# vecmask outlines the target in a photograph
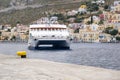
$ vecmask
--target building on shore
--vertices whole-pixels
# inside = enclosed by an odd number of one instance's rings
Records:
[[[104,33],[103,32],[104,28],[105,30],[105,26],[104,25],[100,25],[96,24],[92,23],[94,24],[86,25],[84,24],[82,28],[69,28],[70,35],[73,41],[74,39],[74,42],[110,42],[111,38],[111,35]],[[76,32],[75,30],[77,29],[80,30]]]
[[[120,14],[112,12],[104,12],[106,11],[103,12],[105,20],[109,23],[120,23]]]
[[[99,34],[98,27],[100,27],[96,24],[92,24],[90,25],[84,25],[84,29],[80,29],[79,32],[80,36],[80,40],[83,42],[99,42]]]

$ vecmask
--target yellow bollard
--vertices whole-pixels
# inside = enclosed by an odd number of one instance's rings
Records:
[[[19,56],[21,56],[21,58],[26,58],[27,53],[25,52],[27,51],[18,51],[17,54]]]

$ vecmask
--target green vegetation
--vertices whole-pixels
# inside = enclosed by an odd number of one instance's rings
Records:
[[[58,18],[58,20],[64,20],[65,18],[63,14],[59,13],[60,14],[55,14],[52,16],[57,16]]]
[[[117,35],[118,34],[118,30],[116,29],[112,29],[109,33],[113,36]]]
[[[110,30],[114,29],[112,28],[114,27],[108,27],[106,28],[105,28],[104,32],[108,34],[110,34]]]
[[[0,37],[2,33],[0,30]]]
[[[109,34],[113,36],[117,35],[118,34],[118,30],[117,29],[113,29],[113,27],[108,27],[105,29],[105,33]]]
[[[104,8],[104,10],[109,10],[110,8],[110,6],[109,5],[105,5]]]
[[[100,24],[104,24],[104,20],[101,19],[99,23]]]
[[[84,18],[76,18],[75,21],[77,23],[81,23],[82,22]]]
[[[98,11],[99,9],[99,5],[95,3],[90,3],[92,2],[88,1],[84,4],[88,6],[87,7],[88,11],[93,12],[94,11]]]
[[[88,25],[91,24],[91,21],[88,21],[87,23]]]
[[[120,37],[118,36],[117,35],[116,40],[120,41]]]

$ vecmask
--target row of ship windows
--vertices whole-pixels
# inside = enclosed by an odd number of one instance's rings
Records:
[[[49,29],[45,28],[44,29],[40,28],[42,29],[30,29],[30,31],[66,31],[66,29],[53,28],[47,28]]]

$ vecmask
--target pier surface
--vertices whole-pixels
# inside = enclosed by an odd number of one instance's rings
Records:
[[[93,67],[87,66],[76,65],[72,64],[60,63],[48,61],[35,59],[22,59],[15,56],[11,56],[5,55],[0,54],[0,80],[120,80],[120,71],[113,70],[100,68]]]

